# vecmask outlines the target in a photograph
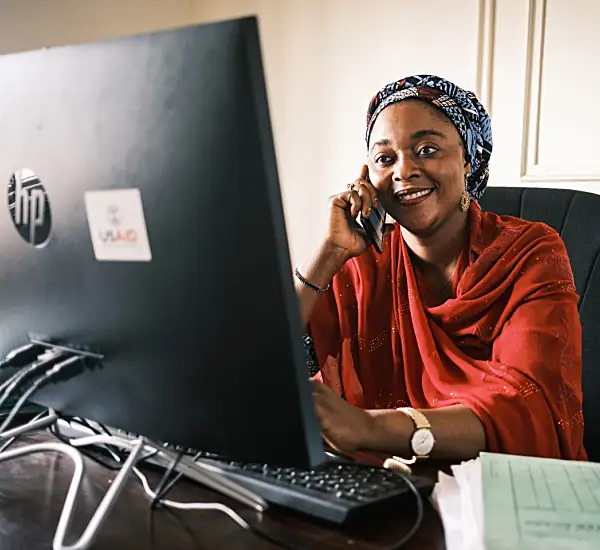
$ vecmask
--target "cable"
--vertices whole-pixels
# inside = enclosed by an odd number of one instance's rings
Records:
[[[73,356],[55,365],[34,381],[15,404],[7,417],[0,426],[0,435],[8,427],[24,403],[45,383],[58,374],[67,367],[78,363],[84,360],[81,356]]]
[[[230,508],[219,503],[183,503],[167,500],[162,498],[181,477],[181,472],[167,484],[167,480],[183,453],[179,455],[161,481],[157,492],[152,491],[146,478],[134,465],[144,445],[140,442],[133,443],[110,435],[96,435],[68,441],[53,424],[50,429],[55,436],[65,443],[59,444],[39,444],[4,452],[21,434],[10,437],[0,449],[0,462],[15,457],[42,451],[53,450],[67,454],[75,461],[75,472],[65,502],[53,544],[54,550],[80,550],[88,547],[112,505],[130,469],[139,478],[146,493],[151,498],[151,505],[158,503],[169,508],[184,510],[210,510],[223,512],[243,528],[251,531],[262,538],[286,548],[296,548],[285,542],[277,539],[249,524]],[[67,444],[76,447],[95,444],[104,444],[104,448],[118,464],[119,474],[96,511],[84,533],[78,542],[68,547],[62,545],[69,524],[83,473],[83,462],[81,454]],[[25,366],[37,358],[37,362],[14,375],[0,386],[0,390],[5,392],[0,398],[0,407],[25,378],[61,359],[61,353],[48,352],[45,359],[39,359],[40,345],[30,344],[12,352],[0,364],[0,368]],[[28,399],[45,383],[69,365],[76,364],[84,359],[80,356],[73,356],[53,366],[33,382],[13,407],[0,427],[0,435],[5,431]],[[418,490],[410,479],[397,471],[417,500],[417,517],[410,531],[398,541],[389,546],[386,550],[397,550],[406,544],[420,528],[424,515],[423,499]],[[121,466],[121,457],[110,448],[111,445],[120,448],[137,451],[131,452],[125,464]],[[78,419],[79,423],[98,433],[85,419]],[[38,422],[45,410],[22,427]],[[153,457],[159,450],[153,448],[150,453]],[[101,426],[106,434],[111,434],[105,427]],[[140,460],[148,459],[148,455]]]
[[[30,343],[18,348],[14,349],[7,354],[4,360],[0,361],[0,369],[7,368],[21,368],[28,365],[34,361],[44,352],[45,348],[38,344]]]
[[[75,470],[65,500],[53,541],[53,550],[86,550],[93,543],[98,531],[104,522],[122,490],[144,446],[142,440],[138,440],[129,444],[131,452],[126,462],[113,481],[80,538],[74,543],[68,546],[64,544],[65,537],[73,516],[73,512],[77,499],[84,472],[84,464],[82,456],[74,447],[64,444],[51,442],[35,444],[0,453],[0,462],[39,452],[57,452],[68,455],[74,462]]]
[[[175,484],[169,484],[169,479],[173,471],[179,463],[184,455],[184,451],[179,451],[175,458],[171,462],[165,472],[157,487],[155,492],[155,496],[151,503],[151,508],[154,509],[159,502],[159,500],[167,494],[169,489]]]
[[[406,535],[383,550],[397,550],[404,546],[416,533],[421,526],[424,516],[424,505],[422,496],[412,481],[409,477],[399,472],[395,473],[401,477],[409,489],[414,495],[416,499],[417,511],[417,516],[412,527]]]
[[[87,458],[104,467],[112,471],[118,471],[122,466],[123,462],[127,457],[127,455],[123,456],[118,454],[115,449],[109,445],[99,445],[97,450],[82,447],[78,450]],[[71,445],[71,440],[61,432],[59,423],[54,423],[48,427],[48,432],[64,444]],[[137,464],[142,464],[148,461],[160,452],[155,449],[139,459]],[[78,417],[66,417],[58,414],[59,418],[71,424],[81,422],[82,419]],[[84,423],[81,424],[97,435],[102,435],[102,433],[88,422]],[[105,459],[105,454],[109,454],[114,462],[111,462]],[[113,435],[103,426],[99,424],[100,428],[107,431],[109,435]]]
[[[161,505],[170,508],[182,510],[194,510],[215,511],[219,511],[227,515],[240,526],[247,530],[251,530],[250,525],[240,516],[229,507],[219,503],[214,502],[210,503],[184,503],[163,499],[159,500]],[[144,490],[150,499],[153,500],[158,496],[152,490],[149,485],[147,478],[136,468],[133,473],[140,479]]]
[[[139,478],[143,488],[151,501],[156,500],[162,505],[168,508],[183,510],[213,510],[225,513],[239,525],[245,529],[249,530],[259,537],[285,548],[292,550],[301,550],[299,547],[278,539],[250,524],[230,508],[219,503],[182,503],[160,498],[151,488],[146,477],[138,468],[134,468],[133,473]],[[409,477],[397,472],[397,475],[401,476],[406,485],[416,498],[417,510],[417,516],[410,530],[402,538],[382,550],[397,550],[403,547],[415,534],[421,526],[424,516],[424,507],[423,498],[414,484]],[[80,438],[76,440],[71,440],[71,443],[79,448],[85,445],[98,444],[103,443],[127,449],[130,443],[126,440],[113,436],[104,436],[100,435]]]
[[[83,455],[111,471],[118,471],[122,466],[122,461],[115,458],[106,447],[102,447],[102,450],[109,454],[114,461],[114,462],[109,461],[108,458],[101,458],[99,450],[95,452],[84,448],[80,449],[80,451]],[[60,429],[56,423],[49,427],[49,432],[62,443],[69,445],[71,445],[70,439],[63,435],[60,431]]]
[[[409,532],[402,536],[402,538],[388,546],[380,550],[398,550],[408,543],[420,528],[424,517],[424,507],[423,498],[414,484],[406,475],[396,472],[403,480],[409,489],[414,495],[416,499],[417,511],[417,516]],[[250,529],[258,536],[270,542],[291,550],[303,550],[299,547],[291,544],[286,541],[278,539],[255,526],[250,526]]]
[[[71,424],[76,423],[88,429],[96,435],[103,435],[103,433],[107,435],[112,435],[105,426],[99,424],[101,431],[90,424],[86,419],[79,417],[63,417],[63,419]],[[110,455],[117,465],[117,466],[112,468],[117,470],[126,458],[127,457],[118,453],[122,449],[112,448],[108,445],[103,445],[101,449]]]
[[[100,423],[96,423],[99,427],[101,431],[100,431],[89,423],[85,418],[79,417],[73,417],[72,421],[79,423],[83,426],[87,428],[92,431],[98,435],[104,434],[112,437],[112,433],[107,429],[107,427]]]
[[[164,499],[150,488],[147,478],[138,468],[134,468],[133,472],[139,479],[145,492],[152,501],[156,501],[167,508],[183,510],[208,510],[219,511],[226,514],[239,525],[245,529],[270,542],[292,550],[300,550],[299,547],[278,539],[250,524],[230,508],[219,503],[182,503]],[[403,547],[416,533],[421,526],[424,516],[424,507],[423,498],[410,478],[401,473],[396,472],[403,480],[416,499],[417,511],[417,516],[410,530],[399,540],[393,543],[382,550],[397,550]],[[129,441],[113,436],[96,435],[70,440],[70,444],[79,448],[90,445],[104,445],[128,449],[132,446]],[[158,452],[156,448],[146,445],[154,453]],[[172,482],[177,481],[180,477],[179,473]]]
[[[43,357],[30,365],[17,372],[0,386],[0,391],[4,392],[0,399],[0,409],[7,399],[24,380],[30,376],[36,374],[38,371],[46,369],[56,361],[60,359],[61,355],[52,352],[39,356]]]
[[[34,454],[40,452],[55,452],[66,455],[71,458],[74,464],[74,472],[63,506],[59,522],[63,532],[67,530],[73,508],[76,501],[78,492],[83,476],[85,468],[81,454],[75,449],[65,444],[49,442],[31,445],[4,452],[0,456],[0,462],[30,454]],[[53,549],[57,550],[56,543],[58,532],[58,526],[53,543]]]
[[[245,520],[230,508],[219,503],[182,503],[159,498],[158,502],[165,507],[182,510],[197,510],[218,511],[226,514],[239,525],[245,529],[249,530],[250,526]],[[83,446],[100,444],[109,445],[126,449],[130,449],[132,444],[128,441],[114,436],[97,435],[99,436],[88,436],[71,440],[71,444],[75,447],[79,448]],[[134,468],[133,473],[140,479],[143,488],[145,492],[151,500],[155,500],[157,496],[155,492],[150,488],[147,478],[140,472],[138,468]],[[154,447],[145,446],[155,451]]]
[[[0,453],[4,452],[6,450],[15,442],[18,437],[19,436],[14,436],[10,438],[0,447]]]
[[[162,499],[174,486],[183,476],[183,472],[179,472],[160,490],[157,488],[156,492],[158,496],[157,497],[158,500]],[[195,463],[204,453],[200,452],[193,456],[192,461]]]
[[[11,430],[11,432],[17,431],[16,435],[9,436],[0,448],[0,454],[6,450],[24,433],[30,430],[34,430],[39,426],[40,422],[38,422],[49,410],[44,410],[29,421],[21,427]],[[46,422],[41,423],[45,426]],[[53,419],[54,421],[56,417],[54,415]],[[4,434],[5,436],[9,434]]]
[[[48,414],[45,418],[37,419],[32,419],[25,424],[5,431],[0,434],[0,441],[24,434],[24,433],[34,431],[48,426],[57,421],[57,414],[52,410],[48,408]]]

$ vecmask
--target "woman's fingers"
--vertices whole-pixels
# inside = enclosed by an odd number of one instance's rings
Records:
[[[367,184],[361,184],[358,188],[358,194],[361,200],[361,212],[364,217],[369,217],[371,211],[374,206],[374,199],[372,194]]]
[[[371,196],[373,206],[376,208],[379,206],[378,196],[377,195],[377,191],[370,181],[368,170],[368,166],[366,164],[362,166],[359,178],[361,184],[365,184]]]
[[[345,192],[345,200],[349,203],[350,207],[350,214],[352,218],[356,218],[361,211],[363,205],[362,200],[358,192],[355,187]]]

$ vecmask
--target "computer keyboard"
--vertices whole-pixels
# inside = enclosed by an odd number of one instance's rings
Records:
[[[200,453],[196,450],[165,444],[164,448],[175,454],[182,452],[189,457],[193,457],[206,468],[242,485],[271,504],[277,505],[337,524],[342,524],[352,519],[367,517],[391,507],[403,504],[408,507],[416,507],[416,498],[400,474],[391,470],[359,464],[335,458],[312,469],[277,467],[260,464],[226,461],[211,453]],[[410,479],[424,499],[433,491],[434,480],[420,476],[410,475]],[[60,420],[61,432],[68,437],[79,437],[92,434],[80,426],[73,426]],[[168,467],[172,460],[160,452],[148,458],[146,462],[155,464],[162,468]],[[138,436],[110,428],[110,432],[123,439],[132,440]],[[192,469],[187,468],[182,474],[202,484],[202,476],[198,477]],[[174,471],[180,471],[177,466]]]
[[[387,469],[350,463],[327,462],[317,467],[309,469],[282,467],[272,467],[260,464],[247,464],[206,459],[201,459],[202,463],[212,466],[226,477],[244,486],[271,503],[340,525],[352,519],[366,517],[403,502],[408,506],[416,506],[416,497],[406,483],[402,475]],[[434,486],[435,481],[412,474],[409,478],[423,497],[428,497]]]

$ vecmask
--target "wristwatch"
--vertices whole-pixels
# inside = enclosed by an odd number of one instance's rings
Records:
[[[413,453],[416,459],[428,459],[435,445],[435,439],[431,430],[431,426],[426,416],[419,411],[409,407],[397,408],[397,410],[409,416],[415,424],[415,430],[410,439],[410,445]]]

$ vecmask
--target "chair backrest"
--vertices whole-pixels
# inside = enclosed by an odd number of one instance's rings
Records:
[[[590,460],[600,462],[600,266],[598,260],[600,253],[600,195],[579,191],[562,189],[510,187],[488,187],[480,202],[483,209],[502,215],[512,215],[526,220],[544,222],[558,231],[565,243],[572,267],[577,291],[580,297],[579,310],[583,334],[583,392],[584,400],[585,446]]]

